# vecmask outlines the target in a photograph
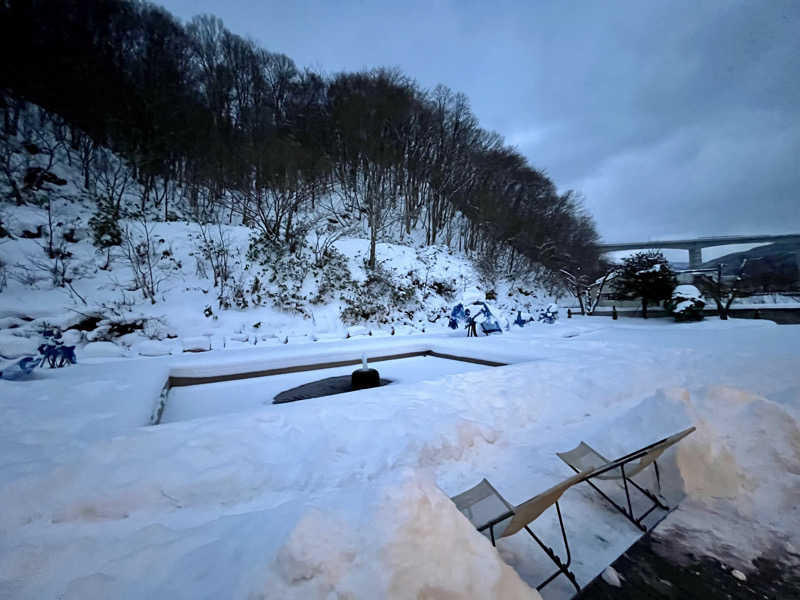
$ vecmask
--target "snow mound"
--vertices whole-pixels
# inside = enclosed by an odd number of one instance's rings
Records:
[[[384,521],[394,525],[389,541],[381,554],[389,578],[388,598],[480,598],[529,599],[542,598],[539,594],[524,583],[510,566],[504,563],[487,538],[480,534],[447,497],[431,482],[419,477],[407,479],[404,485],[390,495],[384,510]]]
[[[210,337],[205,337],[198,336],[196,337],[186,337],[182,341],[183,352],[202,352],[209,351],[211,347]]]
[[[163,356],[171,354],[172,345],[154,340],[145,340],[135,345],[134,349],[138,355],[152,357],[159,356]]]
[[[698,430],[676,446],[675,461],[687,497],[655,533],[661,537],[677,539],[691,539],[694,553],[704,553],[744,569],[751,567],[749,561],[761,554],[775,554],[782,560],[798,562],[800,557],[786,550],[800,545],[800,531],[796,528],[800,482],[800,431],[797,420],[785,407],[750,391],[728,386],[710,386],[695,391],[679,388],[662,391],[642,403],[620,419],[618,430],[633,431],[636,423],[659,422],[667,435],[693,423]]]
[[[275,567],[279,581],[271,580],[265,598],[332,598],[366,597],[399,599],[432,598],[492,598],[540,600],[541,596],[522,581],[515,571],[503,561],[487,539],[458,511],[448,497],[427,477],[408,471],[396,483],[385,488],[377,513],[375,530],[359,534],[352,527],[319,510],[307,511],[277,554]]]
[[[702,299],[702,295],[698,289],[695,285],[683,284],[675,287],[672,294],[672,298],[677,298],[694,299],[692,298]]]
[[[0,333],[0,357],[11,359],[17,358],[28,355],[37,355],[39,342],[31,338],[22,337],[7,333]]]
[[[342,580],[354,567],[354,563],[357,555],[358,541],[354,533],[346,524],[314,508],[304,516],[291,533],[287,542],[279,551],[276,560],[281,582],[286,588],[276,596],[269,593],[268,597],[286,597],[287,591],[294,589],[300,596],[321,598],[349,592],[343,586]]]
[[[111,342],[105,341],[98,341],[87,343],[83,349],[79,350],[79,356],[87,358],[95,358],[124,357],[126,354],[122,348]]]

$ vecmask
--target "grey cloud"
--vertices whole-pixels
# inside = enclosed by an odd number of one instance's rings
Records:
[[[800,29],[800,4],[791,0],[760,2],[565,2],[347,2],[309,1],[264,3],[167,0],[165,6],[184,20],[202,11],[219,15],[233,32],[252,37],[269,50],[285,52],[299,64],[330,72],[396,65],[427,88],[440,82],[467,94],[483,126],[498,131],[525,154],[534,166],[547,172],[561,189],[572,188],[582,191],[603,237],[622,240],[677,235],[799,231],[800,223],[800,53],[797,40]]]

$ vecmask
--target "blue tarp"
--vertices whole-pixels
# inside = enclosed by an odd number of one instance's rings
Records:
[[[14,363],[10,366],[3,369],[2,373],[0,373],[0,378],[13,381],[30,378],[34,369],[42,362],[42,357],[38,358],[27,356]]]
[[[558,316],[558,311],[559,309],[557,304],[551,303],[545,308],[541,311],[539,315],[538,320],[546,323],[554,323]]]
[[[472,304],[473,310],[464,307],[462,303],[457,304],[451,312],[449,323],[450,328],[456,329],[462,324],[467,328],[475,326],[477,332],[477,326],[485,334],[502,332],[502,328],[498,319],[485,302],[478,301]]]

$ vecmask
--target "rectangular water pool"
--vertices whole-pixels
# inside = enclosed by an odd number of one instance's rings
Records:
[[[184,382],[170,389],[159,423],[166,423],[250,410],[272,404],[274,397],[282,391],[325,378],[348,375],[360,366],[356,365],[348,365],[309,370],[191,385]],[[485,369],[497,365],[426,355],[415,356],[371,362],[369,366],[379,370],[381,378],[392,381],[389,385],[405,384],[435,379],[445,376]],[[335,401],[335,397],[329,397],[330,401]],[[357,393],[370,393],[366,390]]]

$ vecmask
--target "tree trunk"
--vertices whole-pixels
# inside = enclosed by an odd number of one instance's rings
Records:
[[[736,290],[732,290],[728,299],[725,305],[723,314],[721,312],[721,319],[727,320],[728,316],[729,309],[737,294]]]
[[[369,260],[368,264],[369,268],[374,269],[376,265],[376,250],[377,232],[375,227],[372,227],[370,233],[370,253]]]
[[[647,309],[648,303],[646,298],[642,298],[642,315],[644,319],[648,319],[647,313]]]

